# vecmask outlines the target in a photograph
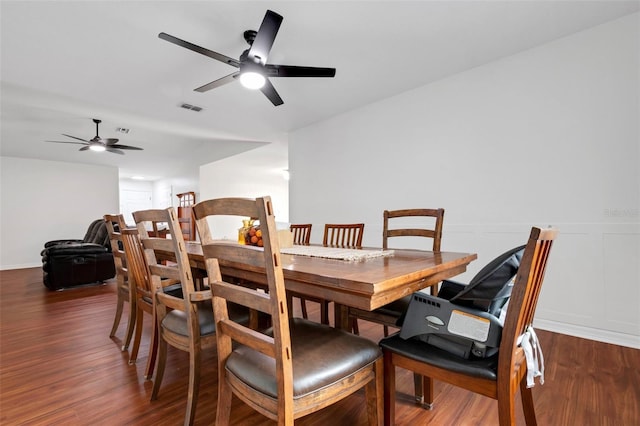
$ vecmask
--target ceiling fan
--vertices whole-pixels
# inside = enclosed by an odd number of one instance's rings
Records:
[[[74,144],[85,145],[78,151],[85,151],[90,150],[100,152],[105,151],[122,155],[124,155],[123,150],[143,150],[143,148],[118,144],[119,139],[111,138],[102,138],[99,136],[98,127],[102,120],[94,119],[92,120],[96,125],[96,136],[89,140],[87,140],[77,137],[65,134],[62,135],[83,142],[65,141],[47,141],[45,142]]]
[[[195,91],[204,92],[229,83],[237,79],[246,87],[253,89],[258,89],[276,106],[283,104],[283,101],[270,81],[269,77],[335,77],[336,68],[326,68],[267,64],[267,59],[282,21],[284,17],[268,9],[258,31],[248,30],[244,32],[244,38],[250,47],[241,54],[238,60],[180,39],[163,32],[159,34],[159,38],[240,69],[238,71],[204,85],[195,89]]]

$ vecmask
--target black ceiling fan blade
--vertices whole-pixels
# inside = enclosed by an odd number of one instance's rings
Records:
[[[63,134],[64,136],[78,140],[82,141],[86,143],[90,143],[91,142],[84,139],[77,137],[65,134]]]
[[[276,36],[284,17],[268,9],[265,16],[248,53],[248,57],[253,59],[258,63],[265,65]]]
[[[118,154],[120,155],[124,155],[124,152],[118,149],[116,149],[110,146],[108,146],[107,148],[106,146],[106,151],[112,153]]]
[[[273,104],[274,106],[278,106],[284,103],[282,99],[277,92],[275,88],[267,78],[264,85],[260,90]]]
[[[188,49],[232,66],[239,68],[240,64],[238,60],[232,58],[222,54],[218,53],[183,40],[165,33],[161,32],[158,37],[164,40]]]
[[[110,138],[99,138],[99,142],[100,142],[107,145],[112,145],[116,144],[119,140],[120,139]]]
[[[335,77],[336,69],[332,68],[297,66],[269,64],[264,67],[269,77]]]
[[[86,146],[85,146],[79,149],[79,151],[86,151],[90,149],[90,146],[88,145]]]
[[[117,144],[107,145],[107,149],[111,148],[127,150],[143,150],[143,148],[139,148],[139,147],[125,145]]]
[[[71,144],[88,145],[88,143],[79,142],[69,141],[46,141],[44,142],[55,143],[60,143]]]
[[[239,76],[239,72],[236,72],[211,82],[193,90],[202,93],[221,86],[232,82]]]

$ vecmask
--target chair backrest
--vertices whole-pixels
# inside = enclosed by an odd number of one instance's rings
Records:
[[[103,222],[109,238],[111,249],[114,259],[116,274],[116,279],[119,285],[123,285],[128,278],[127,259],[123,246],[121,233],[126,227],[123,215],[121,214],[106,214],[103,218]]]
[[[358,248],[362,247],[362,242],[364,227],[364,223],[357,223],[355,224],[325,224],[323,242],[323,246],[330,246],[350,248]]]
[[[298,245],[310,245],[310,240],[312,224],[290,224],[290,230],[293,235],[293,244]]]
[[[275,218],[270,196],[255,199],[229,198],[206,200],[195,205],[193,210],[206,264],[212,294],[216,328],[219,371],[224,371],[225,363],[233,348],[233,343],[239,343],[273,358],[276,365],[278,405],[284,413],[286,401],[292,401],[293,397],[291,344],[287,303]],[[216,215],[247,217],[259,218],[264,248],[213,239],[207,218]],[[258,290],[224,282],[219,267],[219,263],[239,263],[247,265],[254,271],[265,275],[269,291]],[[229,315],[227,301],[237,304],[271,315],[272,334],[265,335],[231,319]]]
[[[136,223],[138,234],[143,247],[149,274],[152,292],[155,294],[157,306],[158,322],[162,321],[167,312],[167,308],[175,309],[185,312],[189,318],[188,324],[198,324],[195,304],[189,303],[194,296],[192,294],[196,292],[184,240],[177,217],[176,210],[172,207],[165,209],[153,209],[134,212],[133,216]],[[162,281],[166,279],[181,283],[183,298],[176,297],[164,292]],[[157,229],[157,225],[165,225],[169,231],[171,238],[156,237],[154,232],[147,229]],[[156,252],[172,253],[176,261],[163,264],[158,262]]]
[[[150,228],[147,227],[148,235],[152,237],[166,238],[170,235],[170,231],[168,228],[166,223],[162,222],[150,222]]]
[[[143,298],[152,304],[152,297],[153,293],[151,285],[149,269],[142,244],[139,236],[138,229],[134,228],[132,229],[124,229],[122,232],[122,239],[125,252],[127,256],[129,276],[131,284],[135,286],[139,298]]]
[[[514,367],[515,362],[518,358],[518,342],[519,337],[532,325],[534,315],[543,280],[547,262],[552,245],[557,233],[555,229],[542,229],[533,227],[522,257],[511,294],[501,338],[498,366],[498,377],[510,377]]]
[[[424,237],[432,239],[432,251],[439,252],[441,245],[444,209],[441,208],[437,209],[417,209],[385,210],[383,213],[383,249],[388,249],[388,239],[392,237]],[[411,223],[409,221],[419,220],[421,224],[426,223],[418,229],[411,221],[412,228],[399,228],[390,226],[390,219],[406,218],[402,223]],[[435,220],[425,219],[425,218],[432,218]],[[400,221],[392,221],[395,223]],[[429,226],[426,222],[429,221]]]

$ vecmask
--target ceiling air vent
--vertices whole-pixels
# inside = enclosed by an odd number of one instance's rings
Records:
[[[197,112],[203,111],[201,110],[204,108],[197,106],[184,103],[180,105],[181,108],[191,110]]]
[[[127,134],[129,133],[130,129],[126,128],[118,127],[116,130],[116,132],[120,133]]]

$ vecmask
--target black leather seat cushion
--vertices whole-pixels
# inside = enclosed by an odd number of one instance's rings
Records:
[[[380,341],[380,347],[417,361],[430,364],[453,371],[492,380],[497,380],[498,353],[491,357],[482,359],[473,357],[469,359],[465,359],[457,356],[416,339],[403,339],[399,337],[399,332]]]
[[[325,325],[294,317],[290,322],[293,363],[293,388],[294,398],[298,398],[336,382],[346,376],[363,368],[378,359],[381,355],[380,349],[373,341]],[[239,346],[229,357],[226,366],[227,371],[264,393],[274,398],[278,397],[275,373],[275,360],[244,346]]]

